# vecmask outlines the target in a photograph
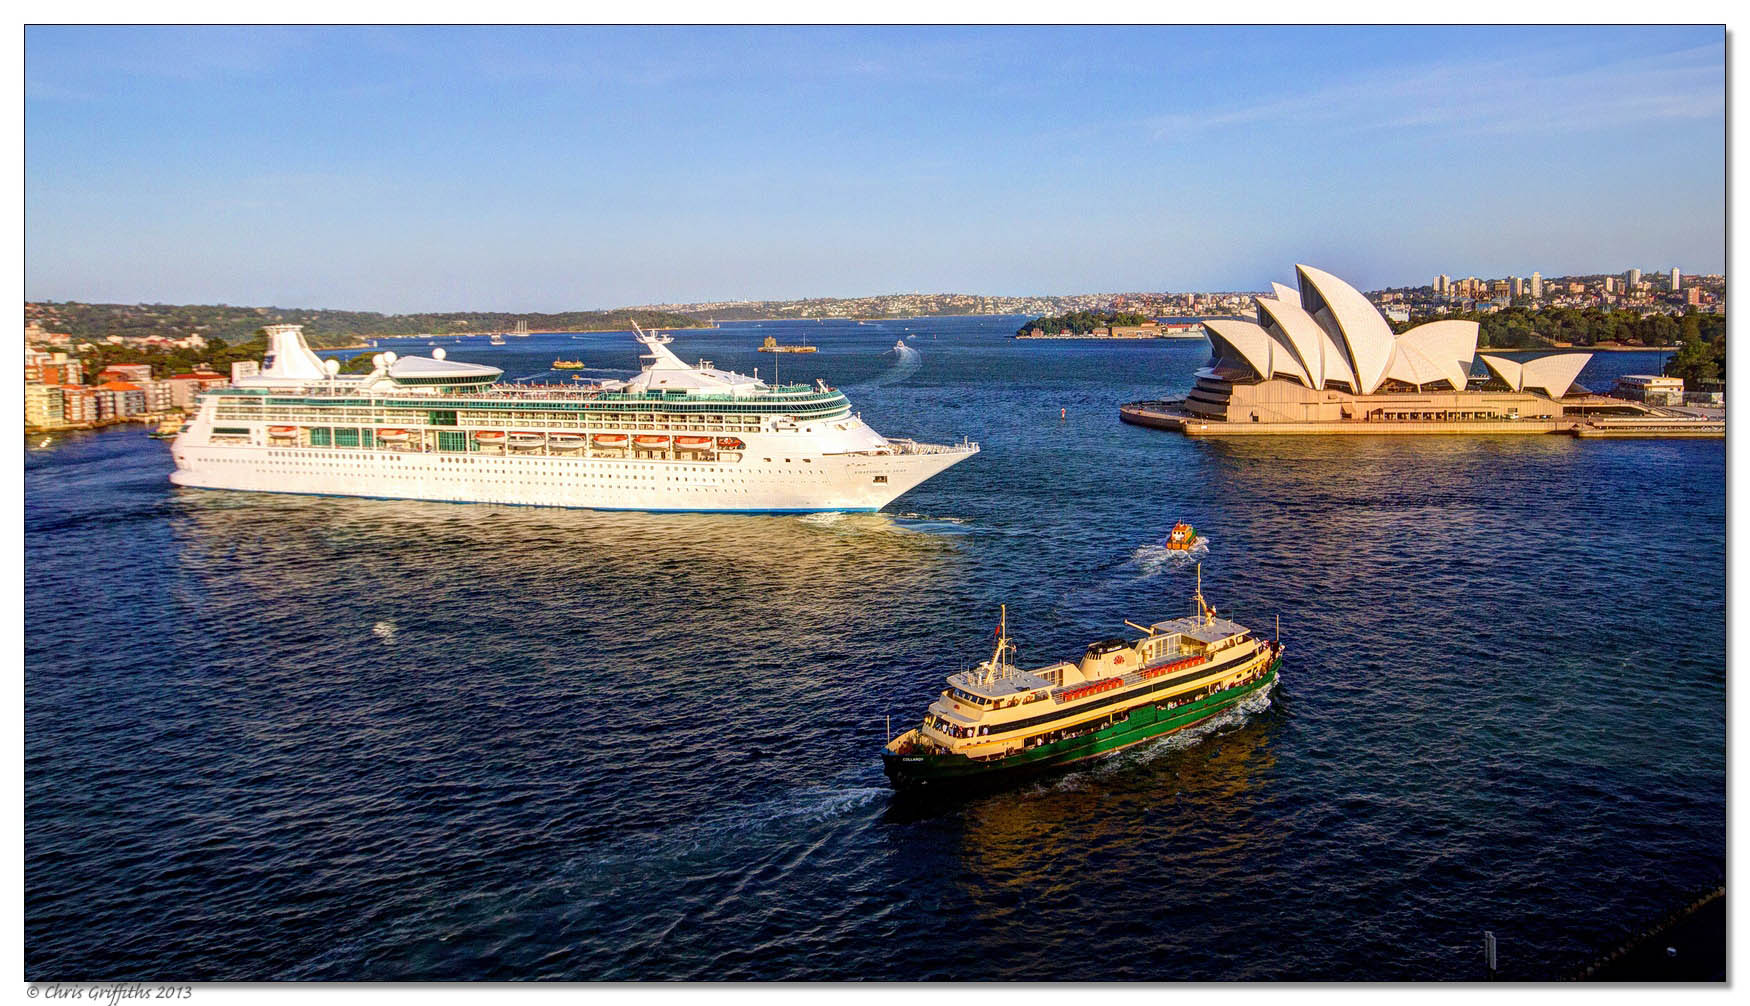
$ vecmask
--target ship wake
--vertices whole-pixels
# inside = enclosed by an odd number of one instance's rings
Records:
[[[901,344],[888,351],[886,355],[895,356],[895,361],[888,371],[877,376],[868,382],[866,386],[877,387],[898,383],[912,377],[922,366],[922,354],[913,348]]]
[[[1145,579],[1155,576],[1164,571],[1199,561],[1208,553],[1210,539],[1206,536],[1200,536],[1188,551],[1169,549],[1162,545],[1146,545],[1138,547],[1130,557],[1130,564],[1136,567]]]

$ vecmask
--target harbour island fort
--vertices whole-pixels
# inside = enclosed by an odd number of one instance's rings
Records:
[[[1724,419],[1673,414],[1639,402],[1595,394],[1575,383],[1592,354],[1563,351],[1521,360],[1477,351],[1479,323],[1468,320],[1434,320],[1398,334],[1365,295],[1332,274],[1304,265],[1296,265],[1297,288],[1272,282],[1273,296],[1256,296],[1256,319],[1205,319],[1212,354],[1183,398],[1128,403],[1119,409],[1122,421],[1200,436],[1275,434],[1569,433],[1581,436],[1724,436]],[[1488,370],[1484,376],[1471,376],[1478,358]]]

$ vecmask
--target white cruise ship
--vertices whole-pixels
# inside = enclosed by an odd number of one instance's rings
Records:
[[[336,361],[323,361],[310,351],[298,325],[269,326],[269,348],[260,373],[201,396],[196,415],[172,443],[175,485],[202,488],[630,510],[762,512],[874,511],[980,449],[976,443],[936,445],[883,437],[860,420],[842,393],[825,385],[773,385],[702,362],[690,367],[668,349],[669,337],[637,333],[646,350],[642,372],[632,380],[540,387],[499,385],[500,369],[448,360],[439,348],[426,358],[376,354],[369,375],[339,375]]]

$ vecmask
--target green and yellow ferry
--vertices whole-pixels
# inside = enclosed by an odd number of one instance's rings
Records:
[[[1124,622],[1144,635],[1135,639],[1112,638],[1092,643],[1078,663],[1062,662],[1029,671],[1014,666],[1004,613],[994,654],[975,668],[947,676],[948,687],[930,707],[921,725],[891,739],[883,750],[884,771],[897,790],[934,790],[995,783],[1092,759],[1199,723],[1275,685],[1284,649],[1280,640],[1257,640],[1248,628],[1217,615],[1200,594],[1200,570],[1194,615],[1148,625]]]

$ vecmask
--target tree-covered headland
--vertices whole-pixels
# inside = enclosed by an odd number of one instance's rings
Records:
[[[1153,319],[1149,315],[1120,312],[1107,312],[1081,310],[1062,315],[1036,318],[1021,326],[1015,334],[1019,335],[1034,331],[1049,335],[1073,334],[1085,335],[1097,329],[1115,326],[1137,326]]]
[[[139,337],[158,335],[174,339],[192,334],[233,343],[248,340],[261,327],[274,324],[302,324],[307,342],[318,348],[343,346],[378,337],[428,334],[450,336],[512,330],[520,320],[535,332],[613,331],[630,328],[634,320],[647,329],[699,328],[706,323],[686,315],[654,310],[579,311],[552,313],[469,312],[394,314],[354,311],[219,305],[95,304],[76,302],[34,302],[26,305],[26,317],[52,332],[65,333],[82,341],[100,341],[110,336]]]

